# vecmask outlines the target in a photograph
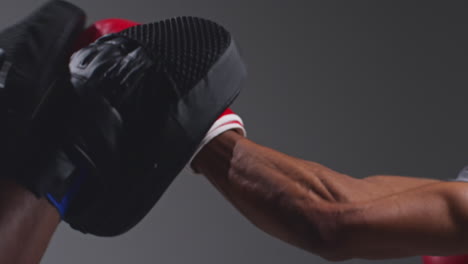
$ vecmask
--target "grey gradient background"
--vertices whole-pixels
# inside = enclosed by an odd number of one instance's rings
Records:
[[[90,22],[101,18],[120,17],[145,22],[181,15],[195,15],[214,19],[231,30],[242,50],[250,75],[244,86],[243,92],[233,107],[244,118],[250,139],[291,155],[319,162],[336,170],[358,177],[376,174],[392,174],[445,179],[454,177],[461,168],[468,163],[467,80],[468,65],[467,10],[463,1],[442,1],[431,3],[420,1],[337,1],[159,0],[74,0],[88,12]],[[324,260],[272,238],[258,230],[239,214],[203,177],[183,172],[144,221],[133,230],[117,238],[98,238],[74,232],[65,224],[61,224],[42,263],[162,263],[166,264],[195,263],[211,264],[266,263],[329,263]],[[0,25],[9,25],[45,1],[29,0],[2,0]],[[398,260],[375,261],[353,260],[344,263],[419,263],[418,257]]]

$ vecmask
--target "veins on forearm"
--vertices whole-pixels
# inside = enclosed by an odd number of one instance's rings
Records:
[[[355,179],[331,170],[319,164],[298,159],[255,144],[251,142],[246,142],[237,145],[233,152],[228,178],[229,182],[253,193],[262,194],[267,198],[273,195],[299,198],[304,196],[315,201],[330,202],[348,202],[351,198],[350,193],[346,191],[346,185],[352,184],[356,184]]]

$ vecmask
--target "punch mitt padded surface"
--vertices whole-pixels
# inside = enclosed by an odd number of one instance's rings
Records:
[[[224,28],[208,20],[190,17],[182,17],[159,22],[136,26],[115,34],[108,35],[74,54],[70,66],[74,87],[86,109],[80,116],[75,152],[84,154],[81,160],[87,161],[92,172],[71,205],[65,219],[73,227],[83,232],[104,236],[114,236],[125,232],[138,223],[151,209],[191,157],[214,121],[233,102],[240,90],[240,84],[247,73],[230,34]]]
[[[37,10],[21,22],[0,32],[0,98],[0,120],[3,124],[0,133],[1,148],[0,153],[0,168],[2,177],[12,178],[25,186],[39,196],[43,196],[62,180],[55,178],[58,174],[46,173],[48,164],[55,158],[55,149],[63,132],[62,128],[71,104],[69,94],[72,90],[69,83],[68,64],[73,45],[83,29],[85,15],[82,10],[66,2],[60,1],[51,1]]]

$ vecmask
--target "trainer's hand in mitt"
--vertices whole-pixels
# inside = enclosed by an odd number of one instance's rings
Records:
[[[49,192],[55,192],[67,187],[69,179],[61,177],[69,175],[70,167],[59,167],[55,166],[57,158],[63,158],[62,154],[57,155],[57,149],[63,141],[66,124],[70,117],[74,103],[73,98],[68,67],[68,63],[73,47],[82,31],[85,20],[85,14],[81,9],[69,3],[62,1],[50,1],[31,14],[20,22],[0,32],[0,121],[2,125],[0,132],[0,177],[14,180],[34,193],[39,197],[43,197]]]
[[[134,26],[118,33],[107,35],[75,53],[70,62],[71,78],[75,92],[80,98],[80,110],[75,113],[76,120],[75,125],[71,130],[74,134],[73,145],[64,147],[66,154],[88,174],[71,203],[69,209],[63,218],[73,227],[83,232],[104,236],[118,235],[132,228],[149,212],[176,176],[190,160],[215,120],[222,114],[238,95],[241,82],[247,74],[230,33],[215,23],[204,19],[189,17],[182,17],[154,23]]]

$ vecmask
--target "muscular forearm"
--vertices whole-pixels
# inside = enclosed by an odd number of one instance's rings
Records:
[[[375,176],[359,180],[334,171],[319,164],[294,158],[258,145],[229,131],[215,139],[198,155],[193,164],[196,169],[202,173],[247,217],[256,225],[267,232],[288,242],[331,259],[352,257],[373,258],[401,257],[420,253],[435,252],[438,243],[429,243],[422,241],[425,234],[441,236],[440,229],[434,228],[433,222],[424,217],[424,207],[416,207],[416,204],[424,204],[429,196],[433,206],[445,209],[443,195],[427,195],[426,190],[434,191],[441,183],[436,180],[411,178],[394,176]],[[415,228],[412,239],[408,239],[404,233]],[[401,204],[406,195],[412,198],[412,203]],[[412,246],[404,248],[408,242],[417,243],[422,247]],[[385,242],[379,243],[383,236],[390,237]],[[390,247],[395,249],[386,253],[385,249]],[[367,249],[359,251],[356,245]],[[427,196],[414,196],[421,192]],[[408,211],[412,206],[419,210]],[[426,213],[430,218],[438,216]],[[420,221],[426,221],[425,225],[421,225]],[[343,228],[352,227],[344,232]],[[441,211],[434,208],[434,213]],[[443,221],[451,222],[448,218]]]
[[[442,182],[440,180],[423,178],[405,177],[393,175],[375,175],[365,178],[362,180],[372,184],[380,192],[375,194],[376,198],[380,197],[378,196],[391,195],[400,192],[402,192],[428,185]]]
[[[305,183],[319,194],[324,195],[324,199],[330,199],[341,202],[351,202],[377,199],[385,196],[439,182],[441,181],[432,179],[406,177],[391,175],[374,175],[360,180],[332,170],[320,164],[291,157],[270,149],[263,147],[245,139],[233,132],[227,132],[214,140],[195,158],[194,165],[216,185],[223,185],[223,192],[229,185],[229,180],[238,179],[246,180],[247,177],[265,176],[265,179],[272,180],[267,172],[280,173],[280,178],[288,178]],[[235,178],[229,178],[229,172],[242,176]],[[244,171],[249,168],[255,168],[255,171]]]
[[[55,208],[51,206],[47,200],[36,198],[33,194],[22,187],[12,182],[3,179],[0,184],[0,263],[24,263],[30,264],[39,262],[47,246],[50,239],[60,220],[59,214]]]
[[[369,199],[376,193],[372,188],[372,183],[357,180],[343,174],[336,172],[318,164],[297,159],[258,145],[237,135],[236,133],[228,132],[215,139],[198,155],[193,164],[196,169],[202,173],[247,217],[256,225],[265,231],[290,243],[322,255],[326,255],[324,246],[337,223],[330,206],[336,203],[344,203]]]

